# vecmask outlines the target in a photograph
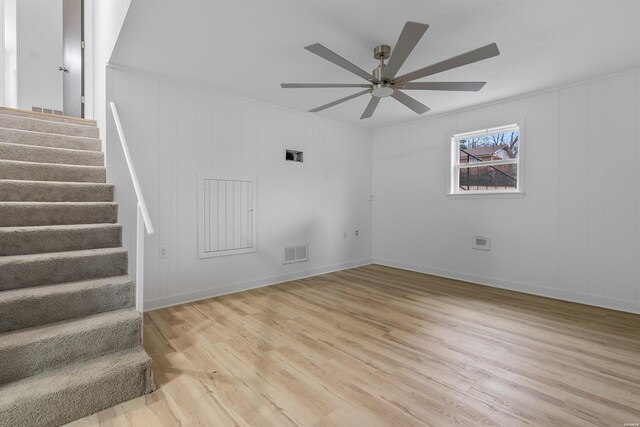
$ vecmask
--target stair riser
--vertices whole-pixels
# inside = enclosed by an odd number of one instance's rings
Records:
[[[103,312],[131,308],[135,305],[135,287],[134,282],[122,283],[77,289],[62,293],[43,294],[36,297],[26,297],[0,303],[0,333],[30,327],[42,325],[54,322],[77,318]]]
[[[82,361],[135,347],[140,345],[141,339],[142,316],[135,319],[128,319],[117,322],[104,324],[90,330],[72,331],[63,335],[48,338],[40,341],[25,343],[19,346],[0,348],[0,384],[6,383],[38,374],[43,371],[55,369],[68,364]]]
[[[93,120],[88,120],[75,118],[71,117],[54,115],[49,114],[18,110],[0,108],[0,114],[4,115],[38,119],[43,120],[55,122],[95,127],[97,123]]]
[[[93,166],[104,166],[104,156],[102,152],[89,151],[83,150],[69,150],[46,147],[40,147],[18,144],[0,143],[0,159],[41,163],[48,163]]]
[[[71,149],[95,151],[101,151],[102,145],[100,139],[90,138],[65,136],[33,132],[16,129],[0,128],[0,142],[38,146]]]
[[[21,162],[3,161],[0,160],[0,179],[15,180],[44,181],[69,182],[85,182],[106,183],[106,169],[103,167],[85,166],[63,165]]]
[[[45,133],[95,138],[99,138],[99,128],[90,126],[81,126],[65,123],[56,122],[9,115],[0,115],[0,127],[26,130]]]
[[[8,230],[0,227],[0,256],[5,256],[57,252],[117,247],[121,247],[121,226],[65,230],[46,229],[40,230],[22,230],[18,229]]]
[[[88,224],[113,223],[117,223],[117,204],[84,205],[50,204],[43,204],[40,206],[33,204],[24,205],[20,204],[12,205],[0,204],[0,226],[28,226],[51,225]]]
[[[62,425],[145,394],[151,392],[153,388],[151,365],[151,360],[146,361],[124,367],[120,367],[106,375],[97,376],[91,383],[71,383],[65,388],[48,393],[39,393],[36,398],[22,399],[17,399],[9,405],[0,406],[0,426],[7,426],[34,427]]]
[[[0,201],[48,202],[113,202],[114,187],[111,185],[104,184],[100,185],[87,185],[71,183],[41,182],[15,181],[0,181]]]
[[[128,262],[127,253],[122,252],[65,258],[52,257],[48,259],[33,261],[17,261],[13,263],[6,262],[0,266],[0,291],[84,280],[121,275],[127,274],[127,266]]]

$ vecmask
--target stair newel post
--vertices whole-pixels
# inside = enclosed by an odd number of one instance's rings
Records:
[[[143,313],[143,306],[144,300],[143,296],[144,288],[144,250],[145,230],[144,219],[140,202],[137,202],[137,221],[136,230],[137,234],[136,247],[136,309],[141,313]]]

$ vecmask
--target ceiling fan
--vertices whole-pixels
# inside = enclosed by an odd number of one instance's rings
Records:
[[[367,84],[317,83],[282,83],[281,88],[364,88],[364,90],[313,109],[309,112],[317,112],[369,93],[371,98],[360,119],[371,118],[381,98],[390,96],[418,114],[423,114],[431,109],[405,93],[401,90],[475,91],[479,91],[487,82],[413,82],[418,79],[489,58],[496,56],[500,53],[496,44],[492,43],[451,58],[396,77],[399,70],[428,28],[427,24],[407,21],[397,42],[392,55],[390,46],[386,45],[376,46],[373,51],[374,58],[381,62],[371,74],[318,43],[304,47],[309,51],[367,80]],[[390,60],[385,64],[386,59]]]

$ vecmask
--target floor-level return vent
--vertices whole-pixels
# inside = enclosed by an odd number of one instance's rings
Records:
[[[309,247],[308,243],[303,245],[287,246],[283,246],[283,264],[288,264],[306,261],[308,261]]]

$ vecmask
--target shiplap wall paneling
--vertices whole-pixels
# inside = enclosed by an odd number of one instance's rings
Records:
[[[202,126],[203,120],[198,114],[200,106],[198,102],[200,93],[195,88],[178,86],[177,91],[176,126],[176,149],[175,156],[171,161],[175,162],[176,178],[176,204],[178,208],[174,219],[177,230],[177,238],[174,255],[177,259],[177,266],[176,275],[172,277],[171,290],[179,283],[184,289],[199,289],[200,273],[197,262],[197,169],[200,165],[199,160],[205,157],[199,155],[200,142],[198,138],[198,127]],[[159,191],[155,187],[152,191]]]
[[[371,258],[371,160],[370,131],[236,97],[206,89],[111,67],[108,71],[108,100],[117,104],[157,234],[147,238],[145,250],[145,295],[148,308],[177,303],[368,262]],[[257,177],[256,186],[255,226],[257,252],[232,256],[198,259],[198,176],[221,177]],[[116,184],[116,200],[119,204],[119,220],[124,226],[124,244],[129,249],[130,267],[135,269],[135,199],[111,119],[107,131],[106,146],[109,181]],[[282,245],[307,243],[311,246],[309,262],[282,265]],[[305,162],[300,164],[285,163],[284,154],[287,148],[305,151]],[[224,244],[235,245],[238,233],[225,234]],[[160,247],[166,251],[167,257],[159,258]],[[358,238],[352,234],[356,228],[360,232]]]
[[[635,300],[636,262],[636,200],[636,174],[638,166],[636,162],[636,117],[637,99],[636,86],[637,78],[635,73],[607,79],[606,94],[606,138],[601,149],[608,151],[605,160],[606,177],[605,246],[607,250],[605,254],[605,297],[621,300]]]
[[[640,302],[640,170],[637,168],[640,168],[640,72],[638,72],[636,77],[636,118],[635,122],[636,150],[636,252],[635,256],[636,274],[636,281],[635,300]]]
[[[626,310],[640,312],[640,252],[640,193],[638,124],[639,120],[639,73],[635,71],[606,77],[594,81],[398,126],[375,130],[372,136],[372,184],[376,199],[373,210],[374,260],[383,263],[513,289]],[[515,123],[523,125],[524,185],[526,194],[520,198],[472,198],[445,196],[449,161],[446,151],[450,134]],[[470,249],[473,234],[492,238],[492,251],[484,252]]]
[[[178,90],[176,84],[159,80],[158,85],[159,92],[157,109],[158,119],[158,169],[156,173],[158,188],[163,190],[159,197],[157,214],[154,218],[157,228],[158,246],[167,250],[167,256],[159,260],[158,271],[158,281],[159,295],[165,295],[167,290],[171,288],[173,278],[177,276],[178,260],[177,253],[173,253],[177,249],[178,231],[178,226],[176,221],[178,208],[177,201],[177,182],[176,159],[179,146],[177,138],[177,104]],[[153,249],[148,249],[151,256],[156,255],[152,253]]]
[[[588,269],[584,268],[588,261],[588,211],[589,189],[588,185],[589,163],[588,124],[589,108],[589,85],[584,85],[559,91],[559,116],[558,155],[559,167],[558,192],[558,288],[583,293],[588,293]]]
[[[585,180],[589,194],[587,202],[588,208],[586,213],[588,220],[588,245],[587,249],[588,257],[587,271],[588,275],[588,294],[600,297],[605,297],[606,223],[606,214],[607,174],[606,161],[609,150],[603,149],[606,139],[606,81],[603,80],[589,84],[589,95],[588,138],[586,148],[589,160],[587,165],[589,173]]]
[[[158,103],[158,83],[155,79],[140,75],[130,75],[129,86],[129,101],[130,107],[129,120],[130,130],[128,141],[133,162],[142,188],[152,188],[157,186],[158,154],[158,117],[157,113]],[[158,234],[154,234],[145,237],[146,250],[144,255],[145,271],[145,292],[151,293],[144,298],[154,299],[159,296],[159,282],[158,267],[159,261]],[[157,218],[159,199],[159,192],[146,191],[144,195],[148,209],[156,213]],[[130,205],[137,206],[137,199],[134,191],[130,191]],[[131,247],[135,248],[136,233],[131,233]],[[130,221],[137,221],[137,213],[134,208],[134,213],[129,215]],[[130,267],[130,271],[135,272],[135,263]],[[132,250],[132,259],[135,260],[135,250]],[[143,116],[143,120],[136,119]]]

